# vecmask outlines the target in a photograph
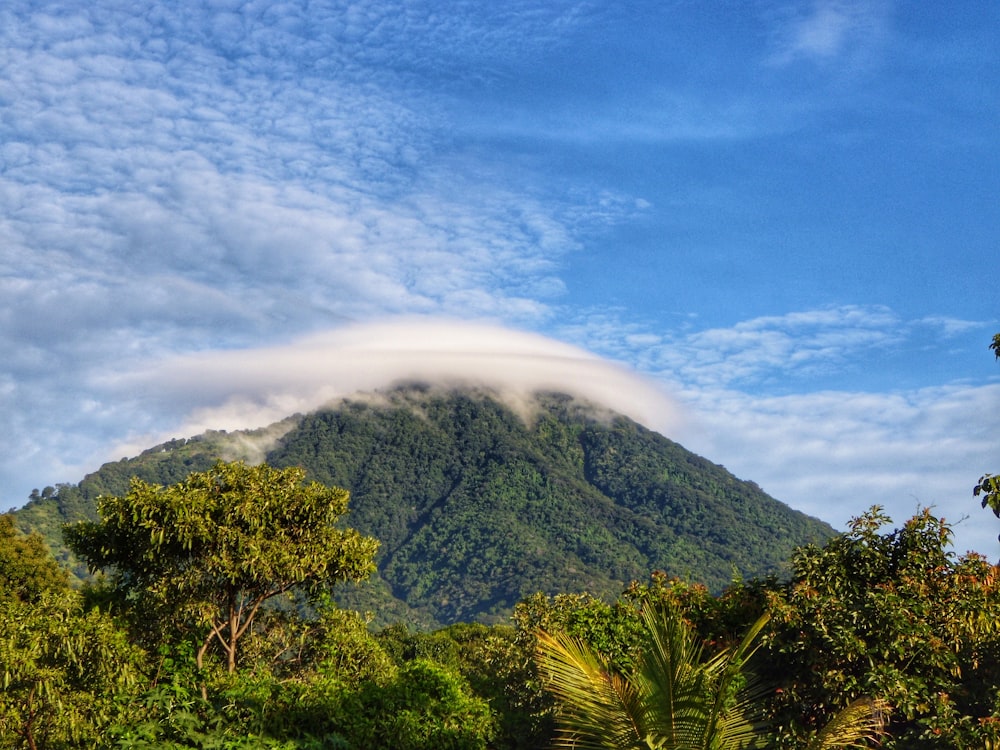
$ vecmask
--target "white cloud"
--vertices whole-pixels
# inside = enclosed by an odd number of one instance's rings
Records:
[[[642,370],[667,380],[677,380],[692,386],[719,388],[738,384],[760,386],[779,377],[784,386],[794,388],[797,382],[852,367],[867,353],[887,351],[897,347],[914,324],[906,323],[890,310],[877,306],[860,307],[850,305],[761,317],[739,322],[729,327],[659,332],[640,322],[623,320],[621,310],[594,311],[578,324],[561,328],[562,334],[591,350],[625,361],[634,362]]]
[[[654,382],[578,348],[535,334],[479,323],[414,318],[350,326],[320,333],[278,347],[209,352],[170,358],[139,372],[106,375],[99,384],[110,402],[123,393],[141,394],[137,407],[176,417],[169,437],[190,435],[209,429],[259,428],[295,412],[311,411],[334,399],[408,380],[478,384],[529,394],[542,388],[572,393],[629,415],[641,422],[675,428],[681,420],[673,401]],[[146,448],[154,438],[146,434],[115,453]]]
[[[868,60],[881,45],[888,31],[889,3],[885,0],[813,0],[807,10],[798,5],[786,8],[785,16],[777,23],[771,62],[777,65],[785,65],[801,60],[825,63],[836,63],[840,66],[856,65]]]
[[[950,337],[971,331],[980,330],[984,324],[980,321],[971,321],[952,318],[944,316],[928,316],[916,322],[922,325],[940,331],[943,336]]]
[[[689,391],[679,394],[692,415],[685,445],[721,463],[742,478],[752,478],[768,492],[795,507],[844,528],[848,520],[876,503],[884,507],[899,524],[927,505],[956,525],[956,550],[974,549],[995,556],[1000,523],[980,509],[971,492],[976,478],[996,466],[995,434],[983,413],[996,413],[1000,405],[1000,384],[982,386],[959,385],[890,393],[870,393],[835,391],[776,397],[760,397],[736,391]]]
[[[578,325],[564,328],[560,335],[590,349],[629,363],[667,385],[684,406],[688,417],[670,437],[744,478],[753,480],[778,499],[845,529],[847,520],[880,503],[899,524],[925,505],[956,523],[956,549],[995,554],[1000,522],[994,523],[972,497],[971,488],[982,472],[997,470],[995,429],[986,415],[1000,412],[1000,383],[957,382],[933,387],[895,387],[886,391],[816,388],[817,380],[841,381],[839,374],[866,367],[877,371],[885,359],[912,350],[948,350],[962,333],[985,343],[988,324],[941,318],[906,320],[885,307],[842,306],[746,320],[724,328],[656,333],[641,324],[622,319],[620,310],[594,311]]]
[[[507,5],[484,17],[478,5],[456,6],[447,14],[409,4],[329,3],[240,4],[221,11],[166,4],[154,8],[102,2],[54,11],[23,0],[10,0],[0,11],[0,98],[5,104],[0,133],[0,372],[6,395],[0,406],[0,483],[8,503],[19,502],[33,483],[80,479],[126,431],[153,432],[177,416],[143,410],[144,392],[102,390],[95,383],[177,353],[261,346],[350,322],[400,314],[433,314],[535,327],[552,317],[551,303],[565,293],[558,265],[578,245],[577,232],[635,211],[635,203],[609,201],[607,192],[578,190],[567,200],[556,199],[500,160],[453,151],[446,88],[481,83],[477,76],[503,75],[501,66],[550,48],[583,19],[573,3]]]

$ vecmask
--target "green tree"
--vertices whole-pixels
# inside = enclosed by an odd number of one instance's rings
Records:
[[[417,659],[403,666],[393,678],[383,683],[369,682],[362,685],[350,702],[341,706],[343,731],[353,748],[392,748],[396,750],[438,750],[445,747],[454,750],[485,750],[495,733],[495,720],[486,702],[471,693],[465,680],[441,665],[425,659]],[[357,711],[344,712],[344,708],[357,706]]]
[[[339,581],[364,579],[373,571],[377,541],[336,525],[347,509],[348,491],[305,482],[303,470],[220,462],[207,471],[193,473],[179,483],[164,487],[133,479],[127,495],[100,497],[98,504],[101,522],[84,522],[64,528],[67,545],[94,570],[108,570],[112,587],[159,618],[174,617],[177,624],[198,634],[197,665],[202,668],[204,655],[214,642],[223,648],[229,673],[236,669],[238,645],[265,601],[296,588],[315,594]]]
[[[13,598],[25,602],[34,602],[44,593],[68,589],[68,575],[57,564],[40,536],[36,534],[24,535],[15,526],[11,514],[0,515],[0,601]]]
[[[475,693],[457,670],[420,656],[397,666],[356,614],[331,609],[322,616],[327,622],[319,627],[318,651],[309,656],[306,666],[290,677],[260,669],[242,670],[239,675],[213,674],[220,699],[215,701],[225,725],[214,731],[220,736],[253,738],[296,748],[362,748],[404,750],[479,750],[506,745],[492,743],[498,723],[488,701]],[[197,707],[198,699],[193,690],[181,691],[186,703]],[[164,723],[161,719],[151,727],[161,733]],[[208,718],[203,704],[199,714]],[[201,727],[211,723],[200,718]]]
[[[791,581],[770,593],[771,626],[765,636],[767,674],[783,689],[774,695],[771,710],[776,723],[784,728],[784,747],[800,747],[802,737],[849,701],[870,694],[889,703],[887,748],[969,748],[998,738],[1000,707],[996,687],[1000,682],[1000,633],[1000,573],[978,554],[957,558],[948,549],[952,532],[945,522],[924,511],[899,528],[883,532],[881,528],[891,520],[876,507],[851,523],[849,531],[821,547],[808,546],[795,553]]]
[[[12,598],[0,603],[0,748],[97,748],[106,730],[116,722],[138,679],[142,656],[108,615],[95,609],[85,610],[77,592],[45,592],[31,603]]]
[[[557,746],[585,750],[723,750],[767,746],[769,739],[757,722],[764,693],[746,671],[746,664],[758,647],[758,636],[767,623],[766,615],[752,625],[739,644],[706,657],[700,642],[678,608],[649,606],[639,612],[645,636],[633,666],[625,669],[586,643],[563,632],[538,635],[538,654],[545,683],[559,700]],[[870,701],[848,707],[808,743],[809,748],[850,747],[877,737],[880,731],[879,714]]]
[[[491,696],[491,704],[499,715],[503,747],[527,750],[547,745],[554,732],[554,703],[552,694],[545,689],[536,657],[539,632],[561,633],[584,642],[614,663],[626,663],[637,648],[640,628],[635,610],[630,604],[609,604],[587,593],[547,595],[537,592],[518,603],[512,616],[513,628],[494,627],[491,635],[484,640],[479,657],[481,678],[470,674],[472,684]]]

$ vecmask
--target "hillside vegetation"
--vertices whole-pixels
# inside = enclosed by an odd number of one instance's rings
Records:
[[[734,578],[780,573],[795,546],[830,538],[833,529],[769,497],[756,486],[625,417],[588,406],[561,394],[542,394],[516,410],[494,393],[412,386],[369,397],[359,397],[267,430],[245,433],[214,433],[159,445],[137,457],[108,464],[76,485],[45,490],[16,515],[21,529],[40,532],[66,561],[59,530],[63,522],[94,518],[94,501],[99,494],[124,494],[131,476],[166,485],[209,467],[217,458],[242,458],[252,451],[275,467],[301,466],[310,479],[351,491],[349,525],[382,541],[376,579],[363,587],[339,592],[343,604],[378,613],[383,622],[405,620],[423,628],[461,621],[500,621],[526,594],[585,591],[610,598],[654,569],[719,590]],[[285,433],[264,452],[259,449],[268,434]]]

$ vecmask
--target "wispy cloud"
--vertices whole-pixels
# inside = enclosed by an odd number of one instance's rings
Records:
[[[505,187],[503,175],[493,184],[467,183],[460,165],[435,162],[427,145],[437,136],[433,110],[417,110],[411,96],[367,82],[306,76],[291,86],[252,54],[266,48],[266,36],[239,47],[249,59],[229,60],[216,49],[204,49],[180,16],[129,18],[143,27],[137,38],[121,37],[120,17],[82,11],[64,16],[7,15],[8,58],[0,83],[11,106],[5,111],[0,231],[6,241],[1,255],[14,324],[6,330],[13,348],[24,330],[35,344],[69,329],[62,321],[84,313],[95,337],[124,325],[157,326],[170,319],[185,324],[189,344],[205,346],[223,329],[248,338],[377,313],[442,311],[535,321],[546,314],[544,299],[562,293],[553,263],[575,244],[563,216],[522,192]],[[59,289],[60,305],[42,305],[54,287]],[[594,216],[608,211],[602,198],[594,196]]]
[[[987,341],[990,324],[939,317],[909,320],[884,307],[841,306],[751,319],[727,328],[698,329],[695,321],[680,321],[672,330],[660,331],[622,318],[619,310],[593,311],[577,325],[564,327],[560,336],[619,360],[630,362],[669,387],[688,415],[670,437],[724,465],[740,477],[753,479],[772,495],[843,528],[850,518],[879,503],[900,523],[925,505],[954,522],[982,513],[970,492],[975,480],[985,471],[995,470],[996,440],[988,420],[981,418],[1000,409],[1000,384],[955,383],[932,387],[910,387],[900,382],[890,389],[817,388],[815,383],[855,381],[849,372],[912,350],[946,351],[960,334]],[[970,520],[958,525],[955,544],[960,550],[995,551],[998,528]]]
[[[757,381],[780,372],[783,379],[815,374],[854,359],[862,351],[891,345],[893,331],[900,323],[890,311],[880,308],[843,307],[753,319],[739,323],[730,329],[711,329],[686,336],[681,345],[670,349],[670,358],[663,363],[669,370],[680,369],[686,378],[702,384],[725,384]]]
[[[802,3],[786,7],[784,12],[777,20],[774,30],[774,46],[770,62],[777,65],[785,65],[803,60],[820,63],[836,63],[841,66],[854,66],[869,61],[882,45],[887,34],[890,6],[886,0],[814,0],[806,6]]]
[[[848,519],[874,504],[882,505],[900,523],[922,508],[932,506],[936,512],[956,524],[956,546],[961,553],[970,548],[995,555],[997,534],[1000,530],[987,516],[977,520],[982,512],[970,491],[979,475],[995,466],[995,436],[981,414],[995,413],[1000,404],[1000,384],[980,386],[950,386],[889,393],[833,391],[764,398],[737,391],[689,391],[680,395],[698,424],[685,436],[687,445],[724,463],[736,475],[754,479],[767,491],[798,508],[845,528]]]
[[[635,363],[642,370],[668,381],[677,381],[692,387],[784,392],[806,391],[847,376],[857,377],[876,363],[908,360],[914,351],[942,351],[942,357],[957,337],[986,336],[994,323],[937,316],[908,320],[885,306],[843,305],[749,319],[724,328],[698,328],[696,320],[679,320],[667,330],[624,316],[620,309],[595,310],[560,328],[561,335],[593,350],[620,360]]]
[[[887,350],[897,346],[902,332],[910,326],[886,307],[839,306],[750,319],[726,328],[693,329],[685,332],[683,324],[669,331],[658,331],[639,322],[622,320],[617,311],[594,312],[579,325],[564,328],[564,334],[595,350],[620,359],[640,363],[640,368],[669,380],[674,379],[696,387],[763,386],[769,381],[778,381],[786,387],[794,389],[796,383],[852,366],[867,352]]]

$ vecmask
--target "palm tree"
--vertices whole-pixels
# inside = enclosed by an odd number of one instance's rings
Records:
[[[767,747],[770,739],[753,717],[760,712],[753,710],[764,693],[745,672],[744,665],[757,648],[757,638],[768,619],[766,615],[753,624],[739,644],[706,659],[694,633],[678,611],[670,607],[659,609],[648,607],[640,612],[646,641],[632,668],[625,672],[584,643],[564,634],[539,633],[537,653],[544,681],[559,702],[557,747],[578,750],[736,750]],[[806,750],[864,747],[881,734],[881,705],[865,700],[849,705],[813,737]]]

